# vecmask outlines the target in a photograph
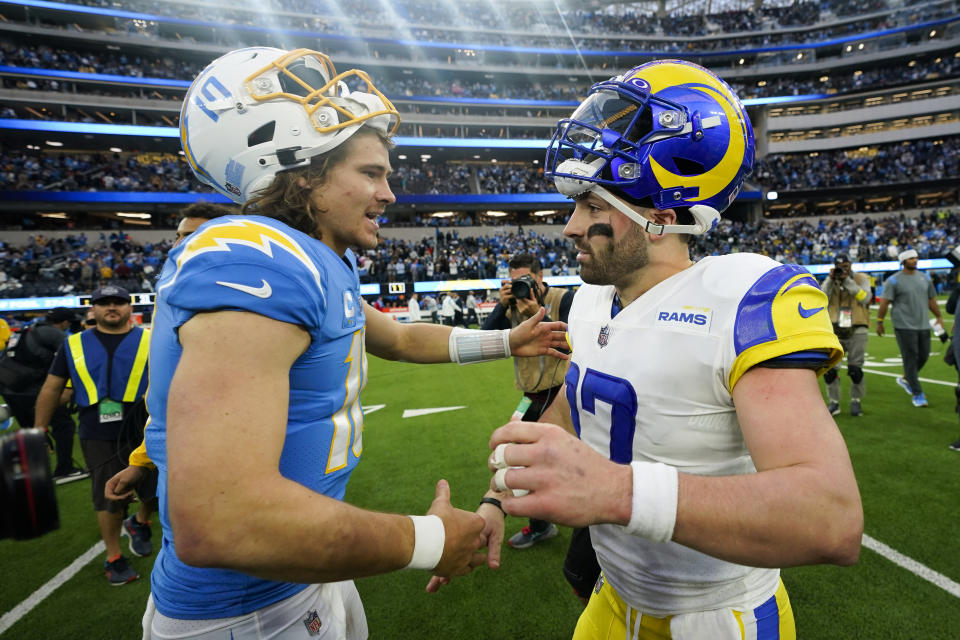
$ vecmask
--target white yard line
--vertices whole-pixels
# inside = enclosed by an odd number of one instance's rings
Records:
[[[949,593],[955,597],[960,598],[960,584],[899,552],[885,544],[865,534],[862,539],[863,546],[875,552],[888,560]]]
[[[4,633],[19,620],[27,614],[58,588],[74,576],[87,564],[105,551],[105,545],[101,540],[33,593],[30,596],[0,618],[0,634]]]
[[[863,371],[867,373],[896,378],[902,376],[902,371],[901,373],[881,371],[874,369],[863,368]],[[953,387],[957,385],[958,383],[919,377],[918,380],[922,382]],[[842,368],[847,369],[846,365]]]

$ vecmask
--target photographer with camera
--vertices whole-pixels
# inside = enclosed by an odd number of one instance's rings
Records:
[[[851,262],[847,256],[840,255],[836,259],[834,265],[822,287],[829,300],[828,311],[834,330],[847,357],[847,373],[851,380],[850,403],[850,416],[859,416],[863,413],[861,403],[865,393],[863,366],[868,335],[869,317],[869,306],[872,298],[869,278],[865,274],[853,272]],[[840,415],[840,397],[839,362],[824,375],[829,400],[828,409],[833,416]]]
[[[505,329],[514,327],[535,314],[544,306],[549,318],[566,322],[575,292],[571,290],[553,289],[543,282],[540,262],[535,255],[524,253],[515,255],[509,262],[509,279],[503,280],[497,304],[484,321],[482,329]],[[563,389],[569,361],[549,356],[534,358],[514,358],[515,386],[524,393],[511,420],[537,421],[544,411]],[[585,601],[589,596],[599,572],[589,535],[589,528],[574,530],[563,572],[579,597]],[[513,549],[526,549],[541,541],[554,537],[559,533],[556,525],[548,521],[531,518],[528,525],[507,541]]]

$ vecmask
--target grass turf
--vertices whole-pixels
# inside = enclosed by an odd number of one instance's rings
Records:
[[[489,432],[508,418],[520,396],[512,387],[513,368],[509,361],[464,367],[454,365],[422,366],[371,359],[364,404],[386,406],[366,417],[363,461],[352,478],[346,500],[366,508],[423,514],[432,500],[437,479],[449,479],[455,506],[474,509],[490,478],[485,468]],[[958,376],[934,354],[921,375],[946,384],[924,383],[930,408],[917,409],[893,380],[900,370],[895,339],[871,336],[868,346],[867,389],[863,417],[850,417],[846,400],[837,422],[848,444],[864,502],[867,534],[960,583],[960,559],[952,553],[960,482],[960,456],[945,447],[960,435],[953,388]],[[560,536],[523,552],[504,547],[499,571],[479,570],[431,595],[423,591],[429,576],[417,570],[358,580],[373,637],[502,639],[518,635],[537,639],[570,638],[580,607],[560,572],[570,532],[562,527]],[[782,573],[794,607],[799,637],[807,640],[845,638],[955,638],[960,627],[960,601],[955,597],[864,547],[858,565],[848,568],[820,566],[788,569]],[[143,579],[118,589],[107,585],[99,556],[11,627],[1,638],[138,638],[152,558],[130,558]],[[89,480],[58,487],[61,529],[31,542],[0,541],[0,613],[6,614],[99,540],[89,497]],[[462,405],[465,409],[403,419],[404,409]],[[516,532],[526,521],[510,517],[506,535]],[[849,380],[843,375],[844,395],[848,394]],[[933,351],[943,350],[935,340]]]

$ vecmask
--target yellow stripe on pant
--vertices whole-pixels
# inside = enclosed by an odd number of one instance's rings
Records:
[[[639,612],[627,605],[601,575],[599,589],[595,589],[586,608],[579,619],[572,640],[622,640],[626,638],[640,640],[734,640],[796,640],[795,622],[788,595],[781,579],[773,596],[752,610],[726,609],[673,616],[658,617]]]

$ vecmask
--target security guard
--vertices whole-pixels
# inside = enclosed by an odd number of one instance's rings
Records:
[[[97,328],[75,334],[66,339],[57,353],[37,400],[35,426],[42,429],[48,425],[67,380],[71,381],[79,411],[79,438],[84,457],[92,477],[92,495],[101,536],[106,546],[105,572],[112,585],[124,584],[139,577],[124,557],[120,549],[121,528],[130,538],[131,552],[139,556],[151,553],[149,518],[154,500],[155,487],[140,485],[141,504],[138,513],[125,520],[128,501],[114,501],[105,499],[104,490],[107,479],[125,467],[129,453],[141,439],[145,414],[143,400],[148,381],[147,361],[150,333],[131,324],[131,300],[129,292],[118,286],[104,286],[90,296]]]
[[[861,403],[865,393],[863,366],[869,326],[869,306],[872,300],[870,282],[867,275],[853,272],[850,259],[846,256],[838,256],[829,275],[823,284],[823,289],[829,298],[828,311],[835,332],[847,356],[847,370],[851,383],[850,416],[860,416],[862,412]],[[827,385],[829,402],[828,407],[832,415],[840,414],[840,392],[839,367],[835,366],[824,375],[824,380]]]

